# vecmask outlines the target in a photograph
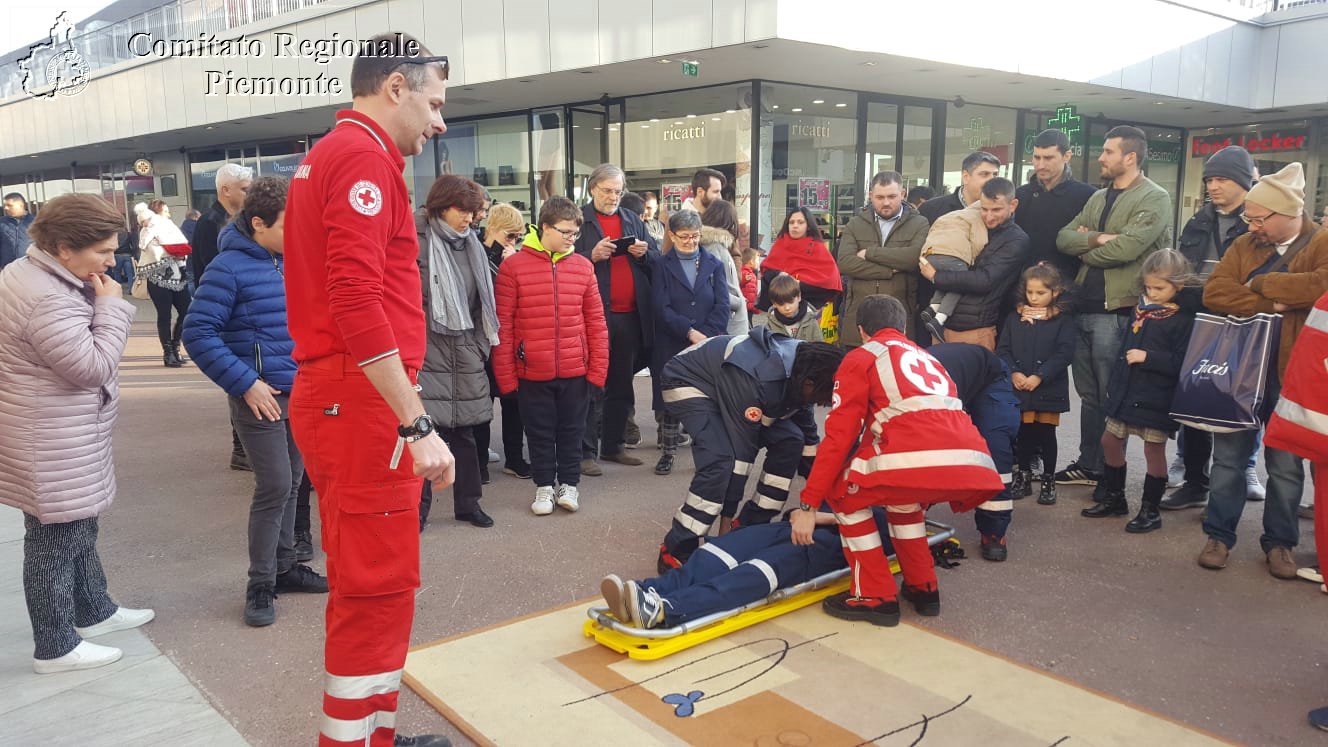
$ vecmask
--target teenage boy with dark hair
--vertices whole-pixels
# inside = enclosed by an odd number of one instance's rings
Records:
[[[825,599],[822,607],[832,616],[892,627],[900,621],[898,594],[871,508],[880,505],[886,509],[890,537],[904,576],[903,596],[924,616],[940,614],[939,590],[926,535],[924,508],[947,501],[955,511],[969,510],[998,494],[1004,487],[983,439],[964,410],[957,387],[937,360],[905,337],[906,310],[891,296],[878,295],[867,298],[858,310],[857,323],[864,344],[848,353],[834,377],[833,405],[825,423],[825,436],[798,507],[791,515],[795,541],[809,541],[815,518],[814,507],[827,500],[836,514],[846,558],[852,571],[851,591]]]
[[[795,472],[807,473],[819,440],[812,405],[830,405],[834,372],[845,353],[840,349],[824,342],[801,342],[757,327],[745,336],[715,336],[678,354],[664,366],[660,384],[665,406],[694,439],[695,474],[684,502],[675,515],[671,527],[661,546],[658,564],[660,574],[687,561],[720,514],[734,526],[769,522],[784,506]],[[746,504],[737,521],[733,520],[758,453],[763,447],[767,454],[754,499]]]

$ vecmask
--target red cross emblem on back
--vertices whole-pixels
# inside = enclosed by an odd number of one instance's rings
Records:
[[[930,389],[940,384],[944,381],[940,376],[929,369],[926,364],[920,360],[914,362],[910,369],[913,374],[922,379],[925,388]]]
[[[355,183],[349,193],[349,201],[351,206],[356,212],[368,216],[378,215],[382,208],[382,191],[374,182],[367,180],[360,180]]]
[[[935,361],[926,354],[915,350],[909,350],[902,354],[899,360],[899,369],[907,380],[916,387],[924,392],[935,395],[946,395],[949,391],[949,385],[944,375],[937,365]]]

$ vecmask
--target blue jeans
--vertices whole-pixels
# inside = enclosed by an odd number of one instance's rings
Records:
[[[1230,548],[1236,544],[1236,529],[1246,502],[1246,469],[1257,449],[1260,439],[1260,430],[1245,430],[1227,434],[1217,433],[1213,434],[1213,457],[1207,518],[1203,525],[1205,533]],[[1264,446],[1264,459],[1268,475],[1266,500],[1263,507],[1263,533],[1260,539],[1261,548],[1266,553],[1275,547],[1293,548],[1298,544],[1299,528],[1297,512],[1304,485],[1305,474],[1303,460],[1292,453]],[[1270,393],[1269,411],[1276,402],[1277,391]]]
[[[1120,349],[1129,324],[1128,316],[1112,313],[1088,313],[1077,316],[1078,338],[1071,368],[1075,389],[1081,400],[1080,443],[1077,463],[1081,467],[1101,472],[1103,465],[1101,441],[1105,426],[1104,406],[1107,400],[1110,375],[1121,353]]]
[[[134,259],[129,255],[115,254],[116,261],[116,265],[109,273],[112,277],[123,284],[132,286],[135,278]]]

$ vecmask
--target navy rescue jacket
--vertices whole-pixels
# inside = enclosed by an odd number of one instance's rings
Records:
[[[694,397],[702,397],[714,403],[720,412],[738,460],[750,462],[761,447],[760,433],[763,428],[777,427],[787,419],[802,431],[805,445],[819,444],[819,436],[812,407],[807,405],[789,407],[785,400],[797,347],[804,342],[775,334],[763,327],[751,330],[747,335],[713,337],[678,354],[664,365],[660,384],[666,405]]]

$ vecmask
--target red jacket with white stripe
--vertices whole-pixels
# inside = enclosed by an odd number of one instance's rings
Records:
[[[1317,462],[1328,462],[1328,293],[1319,298],[1301,330],[1292,349],[1284,376],[1280,398],[1266,428],[1265,444]]]
[[[501,393],[507,394],[517,389],[519,380],[542,381],[585,376],[591,385],[602,387],[605,383],[608,366],[608,339],[605,314],[592,262],[570,249],[555,256],[541,245],[536,228],[531,227],[520,250],[502,262],[495,284],[496,308],[499,324],[499,344],[493,349],[493,370]]]
[[[825,423],[825,432],[802,499],[814,505],[829,495],[839,498],[837,510],[844,514],[874,505],[949,502],[955,511],[970,510],[1001,491],[1004,486],[981,436],[965,412],[955,385],[939,362],[896,330],[886,328],[846,355],[836,374],[833,404]]]

